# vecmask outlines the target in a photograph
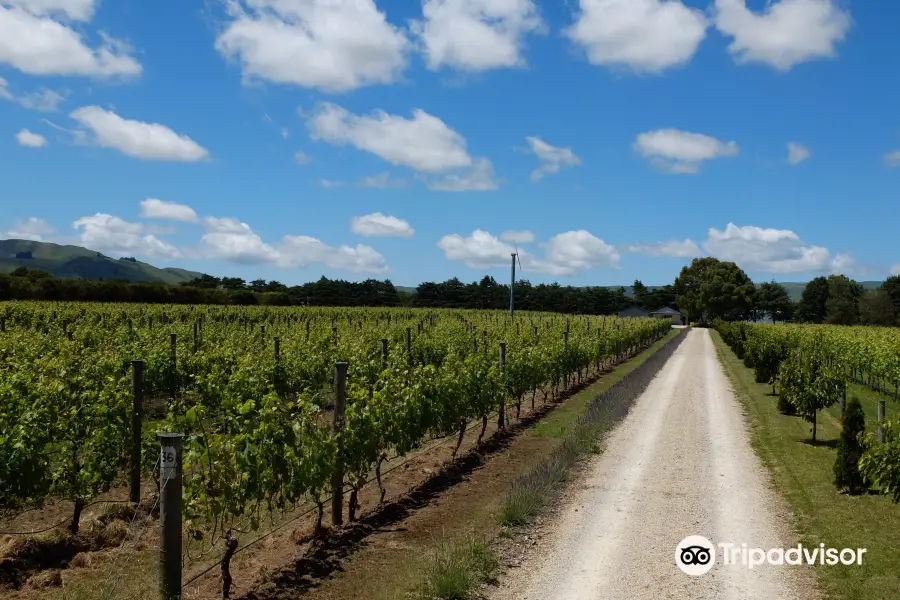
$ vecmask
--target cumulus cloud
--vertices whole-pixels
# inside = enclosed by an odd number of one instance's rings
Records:
[[[198,219],[196,212],[190,206],[186,205],[153,198],[147,198],[140,202],[141,209],[140,214],[141,218],[171,220],[185,222],[196,222]]]
[[[507,230],[500,234],[499,239],[504,242],[511,243],[530,243],[534,241],[535,237],[534,233],[528,230]]]
[[[93,15],[96,2],[85,0],[11,0],[0,5],[0,61],[24,73],[42,76],[84,76],[100,78],[139,76],[142,70],[141,66],[131,55],[132,49],[123,41],[100,32],[101,44],[91,47],[83,38],[82,31]],[[77,29],[65,24],[63,20],[80,21]]]
[[[745,0],[715,0],[715,25],[720,32],[733,39],[728,49],[738,64],[761,63],[769,65],[780,71],[786,71],[798,64],[816,59],[832,58],[836,55],[835,46],[844,40],[852,24],[849,13],[841,9],[835,0],[775,0],[768,2],[762,12],[754,12],[747,8]]]
[[[105,110],[97,106],[86,106],[73,111],[70,116],[93,133],[96,143],[102,147],[113,148],[128,156],[145,160],[166,161],[195,162],[207,159],[209,155],[208,151],[186,135],[180,135],[164,125],[125,119],[114,112]]]
[[[471,165],[472,159],[467,152],[465,139],[441,120],[420,109],[415,109],[410,119],[377,111],[369,115],[356,115],[335,104],[323,103],[307,121],[311,138],[337,145],[349,144],[360,150],[371,153],[394,165],[404,165],[421,172],[435,173]]]
[[[352,232],[365,237],[410,237],[414,235],[415,231],[407,221],[393,216],[387,216],[379,212],[356,217],[351,220],[351,230]]]
[[[435,70],[444,67],[476,72],[499,68],[524,66],[525,61],[521,54],[526,34],[542,31],[542,22],[534,3],[530,0],[424,0],[423,5],[423,19],[412,21],[410,28],[423,47],[426,63],[430,69]]]
[[[536,182],[543,178],[545,175],[558,173],[564,166],[573,166],[582,164],[580,158],[575,155],[570,148],[555,147],[536,137],[530,136],[526,138],[529,144],[531,152],[535,154],[540,160],[540,166],[531,173],[531,180]]]
[[[32,132],[27,129],[22,129],[15,136],[19,144],[26,147],[37,148],[47,146],[47,141],[42,135]]]
[[[661,129],[638,134],[633,148],[650,161],[651,165],[664,172],[676,174],[695,174],[699,172],[703,162],[717,158],[734,156],[739,153],[739,146],[735,141],[724,142],[707,135],[671,129]]]
[[[502,181],[496,179],[493,166],[490,160],[486,158],[474,158],[471,168],[455,173],[451,173],[439,178],[426,179],[426,185],[433,191],[453,192],[476,191],[492,191],[497,189]]]
[[[519,257],[523,270],[540,272],[558,276],[569,276],[592,268],[619,268],[620,256],[614,247],[584,230],[561,233],[553,237],[544,244],[544,257],[538,257],[519,249]],[[473,269],[501,267],[509,264],[511,254],[517,252],[515,248],[486,231],[478,229],[468,236],[456,234],[444,236],[437,244],[448,260],[462,262]]]
[[[680,0],[580,0],[574,24],[565,30],[565,34],[586,53],[588,61],[594,65],[628,69],[637,72],[656,74],[668,69],[685,65],[691,60],[706,35],[707,19],[700,10],[688,8]]]
[[[690,258],[702,256],[702,252],[696,243],[690,239],[683,240],[672,240],[663,242],[625,245],[622,249],[625,252],[639,254],[652,257],[671,257]]]
[[[245,264],[268,264],[283,268],[304,268],[315,265],[323,265],[331,268],[358,273],[387,273],[388,269],[384,257],[369,246],[364,245],[332,247],[313,237],[288,235],[282,237],[281,241],[274,244],[265,242],[248,225],[233,218],[206,217],[203,222],[207,232],[201,238],[200,247],[192,252],[198,257],[216,259]]]
[[[708,236],[703,246],[708,254],[722,260],[734,262],[746,270],[784,274],[795,273],[833,272],[848,271],[855,262],[849,254],[838,254],[833,258],[827,248],[808,244],[802,241],[795,231],[753,226],[738,226],[729,222],[724,231],[713,228],[708,229]]]
[[[240,63],[245,80],[258,79],[318,89],[334,93],[348,92],[363,86],[392,83],[399,80],[407,64],[407,53],[411,47],[409,40],[399,28],[388,23],[384,13],[378,10],[373,0],[233,0],[229,5],[229,22],[214,44],[220,54]]]
[[[181,250],[149,233],[145,225],[138,223],[130,223],[116,216],[102,213],[80,218],[73,223],[73,227],[78,232],[81,244],[88,248],[112,254],[127,255],[136,255],[169,260],[181,258]]]
[[[900,150],[887,153],[883,156],[884,163],[890,167],[900,167]]]
[[[55,233],[55,229],[44,220],[36,217],[32,217],[23,222],[17,222],[13,228],[3,233],[4,239],[18,239],[36,241],[44,241],[45,237]]]
[[[787,160],[790,165],[796,165],[806,160],[810,157],[811,153],[807,147],[795,142],[790,142],[787,144],[788,156]]]

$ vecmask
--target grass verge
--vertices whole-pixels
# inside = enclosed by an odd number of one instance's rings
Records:
[[[489,541],[469,536],[456,542],[443,536],[439,541],[436,550],[432,556],[426,570],[425,584],[420,596],[421,600],[439,599],[444,600],[462,600],[468,597],[480,584],[493,580],[499,571],[500,564],[493,547]]]
[[[871,494],[852,496],[838,492],[833,484],[833,466],[836,455],[835,445],[840,433],[840,407],[834,406],[820,413],[817,436],[822,443],[810,445],[810,424],[800,418],[779,414],[769,385],[755,383],[753,371],[745,367],[715,331],[710,331],[719,357],[739,399],[743,404],[751,426],[751,442],[756,452],[771,473],[775,485],[792,509],[801,541],[806,546],[817,546],[821,543],[834,548],[867,548],[867,553],[862,566],[816,566],[815,570],[819,583],[827,598],[845,600],[881,600],[900,597],[900,553],[896,534],[900,529],[900,506],[892,504],[887,496]],[[878,398],[872,391],[853,385],[847,397],[856,394],[864,408],[868,427],[874,426]],[[888,415],[896,414],[898,404],[887,401]]]

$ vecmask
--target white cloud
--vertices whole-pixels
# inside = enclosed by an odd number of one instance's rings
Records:
[[[194,162],[206,159],[209,155],[207,150],[185,135],[180,135],[164,125],[125,119],[114,112],[105,110],[97,106],[87,106],[76,110],[69,115],[83,126],[91,130],[100,146],[116,149],[128,156],[148,160]]]
[[[792,142],[787,143],[788,155],[788,162],[792,165],[796,165],[808,159],[811,154],[810,150],[806,147],[798,143]]]
[[[93,13],[93,3],[58,0],[18,0],[0,5],[0,62],[31,75],[52,76],[86,76],[102,78],[118,76],[139,76],[142,70],[141,66],[131,55],[131,48],[124,42],[101,33],[102,43],[96,47],[91,47],[86,44],[80,32],[56,20],[48,14],[56,16],[61,13],[73,20],[88,21]]]
[[[558,173],[560,169],[566,166],[573,166],[582,164],[580,158],[575,155],[570,148],[555,147],[545,142],[539,138],[530,136],[526,138],[529,144],[531,151],[539,158],[541,162],[540,166],[531,173],[531,180],[537,182],[546,175]]]
[[[7,88],[8,82],[4,78],[0,77],[0,98],[10,100],[14,100],[15,98],[11,92]]]
[[[97,212],[94,216],[80,218],[73,223],[73,227],[79,232],[80,241],[85,247],[104,252],[125,255],[138,255],[161,259],[177,259],[182,257],[181,253],[177,248],[153,235],[147,233],[147,229],[143,224],[127,222],[118,217]]]
[[[531,0],[423,0],[423,19],[413,21],[409,27],[421,42],[428,67],[433,70],[445,67],[476,72],[499,68],[524,66],[525,62],[521,55],[525,36],[529,33],[542,31],[542,23],[535,5]]]
[[[520,249],[518,253],[523,270],[540,272],[558,276],[568,276],[593,268],[619,268],[620,257],[615,248],[584,230],[560,233],[544,244],[544,258],[538,258]],[[444,236],[437,244],[448,260],[463,262],[472,269],[504,267],[510,264],[511,256],[517,249],[487,232],[480,229],[465,237],[455,234]]]
[[[410,237],[414,235],[415,231],[407,221],[391,216],[387,216],[379,212],[356,217],[351,220],[351,230],[352,232],[365,237]]]
[[[575,23],[565,30],[565,34],[585,51],[589,62],[595,65],[629,69],[637,72],[658,73],[670,68],[683,66],[691,60],[706,35],[707,20],[700,10],[688,8],[679,0],[580,0],[580,6]]]
[[[23,146],[34,148],[42,147],[47,145],[47,141],[42,135],[32,132],[27,129],[22,129],[15,136],[19,144]]]
[[[849,272],[863,267],[856,263],[849,254],[837,254],[833,259],[827,248],[804,243],[794,231],[750,226],[737,226],[729,222],[724,231],[713,228],[708,229],[708,238],[703,245],[705,251],[710,255],[722,260],[734,262],[746,270],[784,274],[797,273]]]
[[[39,15],[63,17],[76,21],[90,21],[96,8],[97,0],[5,0],[4,4],[21,8],[34,15]]]
[[[65,99],[64,96],[53,90],[43,88],[42,90],[26,94],[18,98],[18,102],[24,107],[28,109],[40,112],[56,112],[61,102]]]
[[[279,244],[266,243],[246,224],[232,218],[207,217],[204,221],[207,231],[201,239],[200,247],[196,253],[199,257],[217,259],[246,264],[270,264],[283,268],[304,268],[319,264],[336,269],[358,273],[387,273],[388,269],[383,256],[369,246],[364,245],[332,247],[313,237],[285,235]]]
[[[668,257],[691,258],[701,256],[702,252],[696,243],[690,239],[683,240],[671,240],[666,242],[662,242],[643,244],[635,244],[627,245],[622,248],[624,252],[646,255],[652,257]]]
[[[312,160],[310,156],[304,152],[297,150],[294,155],[294,159],[297,164],[304,165],[308,165]]]
[[[282,127],[280,133],[282,138],[287,140],[290,134],[290,133],[287,127]]]
[[[311,138],[337,145],[350,144],[359,149],[373,154],[394,165],[404,165],[419,171],[434,173],[472,165],[472,159],[467,152],[465,139],[441,120],[419,109],[415,109],[411,119],[376,111],[372,115],[358,116],[332,103],[323,103],[307,121]]]
[[[319,184],[324,188],[328,189],[332,189],[346,186],[347,182],[338,180],[320,179]]]
[[[475,191],[492,191],[497,189],[501,182],[495,178],[494,169],[490,160],[486,158],[475,158],[471,168],[458,173],[451,173],[440,178],[426,181],[429,188],[434,191],[454,192]]]
[[[890,152],[884,155],[883,159],[886,165],[890,167],[900,167],[900,150]]]
[[[259,79],[302,86],[335,93],[350,91],[363,86],[391,83],[399,79],[406,65],[410,42],[401,30],[387,22],[372,0],[234,0],[229,3],[230,22],[216,40],[216,49],[225,57],[240,61],[245,80]]]
[[[365,177],[360,183],[359,186],[361,187],[377,189],[401,189],[407,187],[407,181],[403,179],[393,179],[388,172],[382,172],[377,174]]]
[[[23,222],[17,222],[13,229],[2,233],[5,239],[19,239],[37,241],[43,241],[45,237],[54,234],[56,230],[41,218],[32,217]]]
[[[189,206],[185,205],[153,198],[147,198],[140,202],[141,209],[140,214],[140,218],[155,219],[161,219],[185,222],[196,222],[198,219],[196,212]]]
[[[665,172],[677,174],[697,174],[703,162],[716,158],[734,156],[739,153],[739,146],[735,141],[723,142],[707,135],[671,129],[662,129],[641,133],[637,137],[633,147],[645,157],[650,159],[651,165]]]
[[[851,19],[849,13],[841,9],[834,0],[775,0],[768,2],[762,13],[756,13],[747,8],[745,0],[715,0],[715,25],[724,35],[734,38],[728,48],[737,63],[765,63],[781,71],[786,71],[798,64],[819,58],[832,58],[836,55],[835,45],[844,40],[851,26]]]
[[[507,230],[500,234],[499,239],[504,242],[513,243],[530,243],[534,241],[535,237],[534,233],[528,230]]]

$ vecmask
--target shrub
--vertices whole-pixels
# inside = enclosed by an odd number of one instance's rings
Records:
[[[865,490],[865,483],[858,466],[859,460],[865,449],[861,441],[861,435],[865,430],[865,416],[859,400],[854,397],[847,404],[834,467],[835,480],[834,482],[838,489],[846,490],[853,494],[858,494]]]

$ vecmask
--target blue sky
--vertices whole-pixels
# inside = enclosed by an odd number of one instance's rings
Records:
[[[696,255],[737,261],[755,280],[799,281],[831,271],[874,280],[900,270],[898,182],[900,175],[899,83],[891,74],[900,51],[900,5],[824,0],[741,1],[584,0],[555,3],[525,0],[258,0],[158,2],[119,0],[0,0],[0,237],[43,239],[215,274],[301,283],[324,275],[355,280],[387,277],[400,286],[457,276],[468,282],[488,273],[506,281],[511,246],[522,252],[523,278],[579,285],[666,284]]]

